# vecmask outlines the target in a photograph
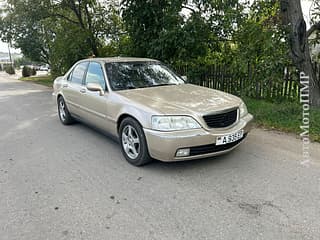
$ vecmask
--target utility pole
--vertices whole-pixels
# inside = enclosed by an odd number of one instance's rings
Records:
[[[13,68],[13,63],[10,49],[10,43],[8,43],[8,52],[11,65]]]
[[[13,63],[10,49],[10,42],[8,42],[8,53],[11,65],[13,66]]]

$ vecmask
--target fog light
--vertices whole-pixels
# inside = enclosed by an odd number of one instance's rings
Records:
[[[190,149],[189,148],[186,148],[182,149],[178,149],[177,154],[176,152],[176,157],[184,157],[189,156],[190,152]]]

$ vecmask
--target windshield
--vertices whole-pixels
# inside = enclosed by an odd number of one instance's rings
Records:
[[[168,85],[173,85],[182,84],[185,82],[165,66],[160,63],[156,62],[116,62],[112,63],[106,63],[106,70],[107,74],[112,90],[122,90],[140,88],[161,86]]]

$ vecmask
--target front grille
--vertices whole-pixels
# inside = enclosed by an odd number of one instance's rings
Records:
[[[199,155],[213,153],[222,151],[227,150],[235,146],[245,139],[245,138],[247,134],[243,134],[245,135],[240,139],[234,142],[223,145],[210,144],[206,145],[199,146],[193,147],[190,148],[190,156],[194,156]]]
[[[218,114],[209,115],[203,116],[203,118],[208,126],[208,127],[213,128],[222,128],[227,127],[231,125],[236,122],[238,113],[238,109],[234,109],[234,110]]]

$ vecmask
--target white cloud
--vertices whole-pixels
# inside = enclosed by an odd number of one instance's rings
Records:
[[[312,0],[302,0],[301,3],[303,14],[305,21],[307,25],[307,30],[310,26],[310,22],[311,18],[310,13],[310,9],[312,4]]]

